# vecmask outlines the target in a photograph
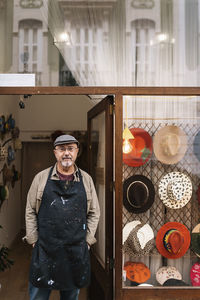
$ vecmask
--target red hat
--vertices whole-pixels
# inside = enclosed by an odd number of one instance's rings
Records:
[[[157,234],[156,239],[156,244],[157,248],[161,255],[167,258],[172,259],[176,259],[181,257],[185,254],[188,249],[190,245],[190,233],[186,227],[182,224],[177,222],[168,222],[161,227]]]
[[[199,263],[195,263],[192,267],[190,271],[190,277],[192,285],[193,286],[200,286],[200,265]]]
[[[133,148],[131,152],[127,154],[123,153],[123,162],[128,165],[131,166],[135,167],[140,166],[144,164],[148,161],[151,156],[152,152],[152,139],[148,132],[141,128],[131,128],[128,130],[130,130],[134,138],[129,140],[130,143]]]

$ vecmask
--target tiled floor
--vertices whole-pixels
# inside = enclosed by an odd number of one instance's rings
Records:
[[[28,278],[29,266],[31,255],[31,246],[23,243],[20,237],[14,244],[12,248],[10,253],[10,257],[14,260],[14,265],[9,269],[3,272],[0,272],[0,281],[1,285],[0,294],[0,300],[29,300],[28,291]],[[87,300],[87,289],[82,289],[80,293],[79,300]],[[59,300],[59,293],[56,291],[52,291],[51,295],[49,300]]]

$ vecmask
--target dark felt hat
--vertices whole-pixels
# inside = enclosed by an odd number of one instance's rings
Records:
[[[192,249],[199,258],[200,256],[200,223],[196,225],[193,229],[191,235],[191,247]]]
[[[179,280],[174,278],[169,278],[171,279],[166,280],[163,285],[164,286],[189,286],[189,284],[186,284],[183,280]]]
[[[128,211],[135,213],[142,213],[147,211],[152,205],[154,201],[155,194],[155,190],[153,185],[151,181],[146,177],[142,175],[134,175],[125,180],[123,184],[123,201],[124,205]]]
[[[57,147],[55,146],[65,144],[76,143],[78,146],[79,144],[79,142],[75,139],[76,138],[70,135],[62,135],[58,137],[57,137],[55,141],[54,142],[54,147]]]

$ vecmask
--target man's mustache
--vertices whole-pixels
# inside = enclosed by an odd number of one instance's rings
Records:
[[[68,159],[72,160],[73,159],[69,156],[65,156],[61,159]]]

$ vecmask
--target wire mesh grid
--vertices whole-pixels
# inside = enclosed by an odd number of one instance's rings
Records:
[[[200,163],[193,152],[193,148],[194,138],[200,129],[200,125],[184,123],[179,120],[173,124],[169,121],[157,123],[146,120],[142,121],[135,120],[133,124],[128,127],[142,128],[145,130],[154,138],[155,133],[162,127],[166,125],[177,125],[184,131],[187,136],[188,146],[184,158],[176,164],[170,165],[164,164],[157,160],[153,152],[148,162],[139,167],[131,167],[123,163],[123,180],[137,174],[143,175],[149,178],[153,183],[155,190],[155,197],[154,202],[150,209],[146,213],[136,214],[129,212],[123,205],[123,227],[129,222],[136,220],[150,224],[154,232],[155,236],[162,225],[168,222],[179,222],[185,225],[191,233],[191,231],[200,221],[200,210],[197,197],[197,189],[200,182]],[[188,176],[192,183],[193,190],[191,199],[183,208],[177,209],[171,209],[165,206],[159,197],[158,190],[158,186],[161,178],[169,172],[181,172]],[[195,260],[196,256],[190,249],[185,255]],[[150,255],[154,255],[159,254],[155,245]]]

